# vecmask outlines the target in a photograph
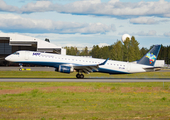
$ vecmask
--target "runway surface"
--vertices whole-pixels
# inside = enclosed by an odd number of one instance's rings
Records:
[[[27,78],[0,78],[0,82],[170,82],[170,78],[168,79],[159,79],[155,78],[151,79],[141,79],[135,78],[137,79],[131,78],[126,79],[122,78],[93,78],[77,79],[53,79],[49,78],[45,79],[39,79],[35,78],[31,79]],[[23,67],[26,68],[30,68],[32,72],[33,71],[54,71],[54,68],[48,67]],[[18,71],[19,67],[0,67],[0,71]],[[170,72],[170,70],[169,69],[165,70],[167,69],[159,71],[160,72]]]
[[[30,71],[54,71],[54,68],[52,67],[24,67],[22,68],[28,68],[32,70]],[[20,66],[19,68],[19,66],[13,67],[2,67],[4,66],[0,67],[0,71],[19,71]]]
[[[33,79],[17,78],[13,79],[9,78],[0,78],[0,82],[104,82],[102,83],[107,82],[113,83],[116,82],[170,82],[170,79],[155,79],[157,78],[151,79],[132,79],[134,78],[130,79],[109,79],[111,78],[105,79],[100,78],[102,79],[90,79],[92,78],[88,79]]]
[[[22,68],[28,68],[32,70],[30,71],[54,71],[54,68],[52,67],[24,67]],[[7,67],[1,66],[0,69],[0,71],[19,71],[19,66],[11,67]],[[162,69],[164,70],[156,71],[154,72],[170,72],[170,69]]]

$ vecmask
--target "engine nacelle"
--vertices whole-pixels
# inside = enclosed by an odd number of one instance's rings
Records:
[[[58,69],[58,72],[66,73],[70,73],[75,71],[74,70],[73,66],[66,66],[60,65]],[[55,72],[57,70],[56,68]]]

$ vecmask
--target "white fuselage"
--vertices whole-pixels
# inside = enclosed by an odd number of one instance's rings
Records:
[[[18,51],[17,54],[12,54],[7,57],[6,56],[6,60],[13,62],[20,63],[32,64],[39,65],[48,66],[56,68],[60,67],[58,66],[60,65],[69,65],[74,67],[74,65],[94,65],[99,64],[105,61],[104,59],[100,59],[83,57],[79,56],[63,55],[48,53],[44,53],[29,51]],[[134,73],[141,72],[145,72],[147,71],[143,68],[147,68],[151,66],[148,66],[140,64],[125,62],[110,60],[108,60],[105,65],[100,65],[98,69],[98,72],[103,72],[113,74]]]

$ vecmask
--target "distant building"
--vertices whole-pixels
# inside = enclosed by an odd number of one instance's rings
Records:
[[[158,67],[165,67],[165,60],[156,60],[155,65],[153,66]]]
[[[42,40],[35,38],[27,36],[17,34],[5,33],[0,33],[0,65],[5,65],[6,63],[5,59],[4,58],[8,55],[20,50],[25,50],[36,51],[43,52],[54,53],[59,54],[66,55],[66,50],[63,48],[59,46],[57,46],[54,44],[48,42],[44,40]]]

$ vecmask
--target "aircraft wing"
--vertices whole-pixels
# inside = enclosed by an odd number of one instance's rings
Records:
[[[105,64],[109,59],[110,58],[106,59],[103,63],[99,64],[89,65],[75,65],[73,66],[76,71],[81,71],[88,74],[91,72],[93,72],[93,70],[98,71],[99,66],[101,65],[105,65]]]

